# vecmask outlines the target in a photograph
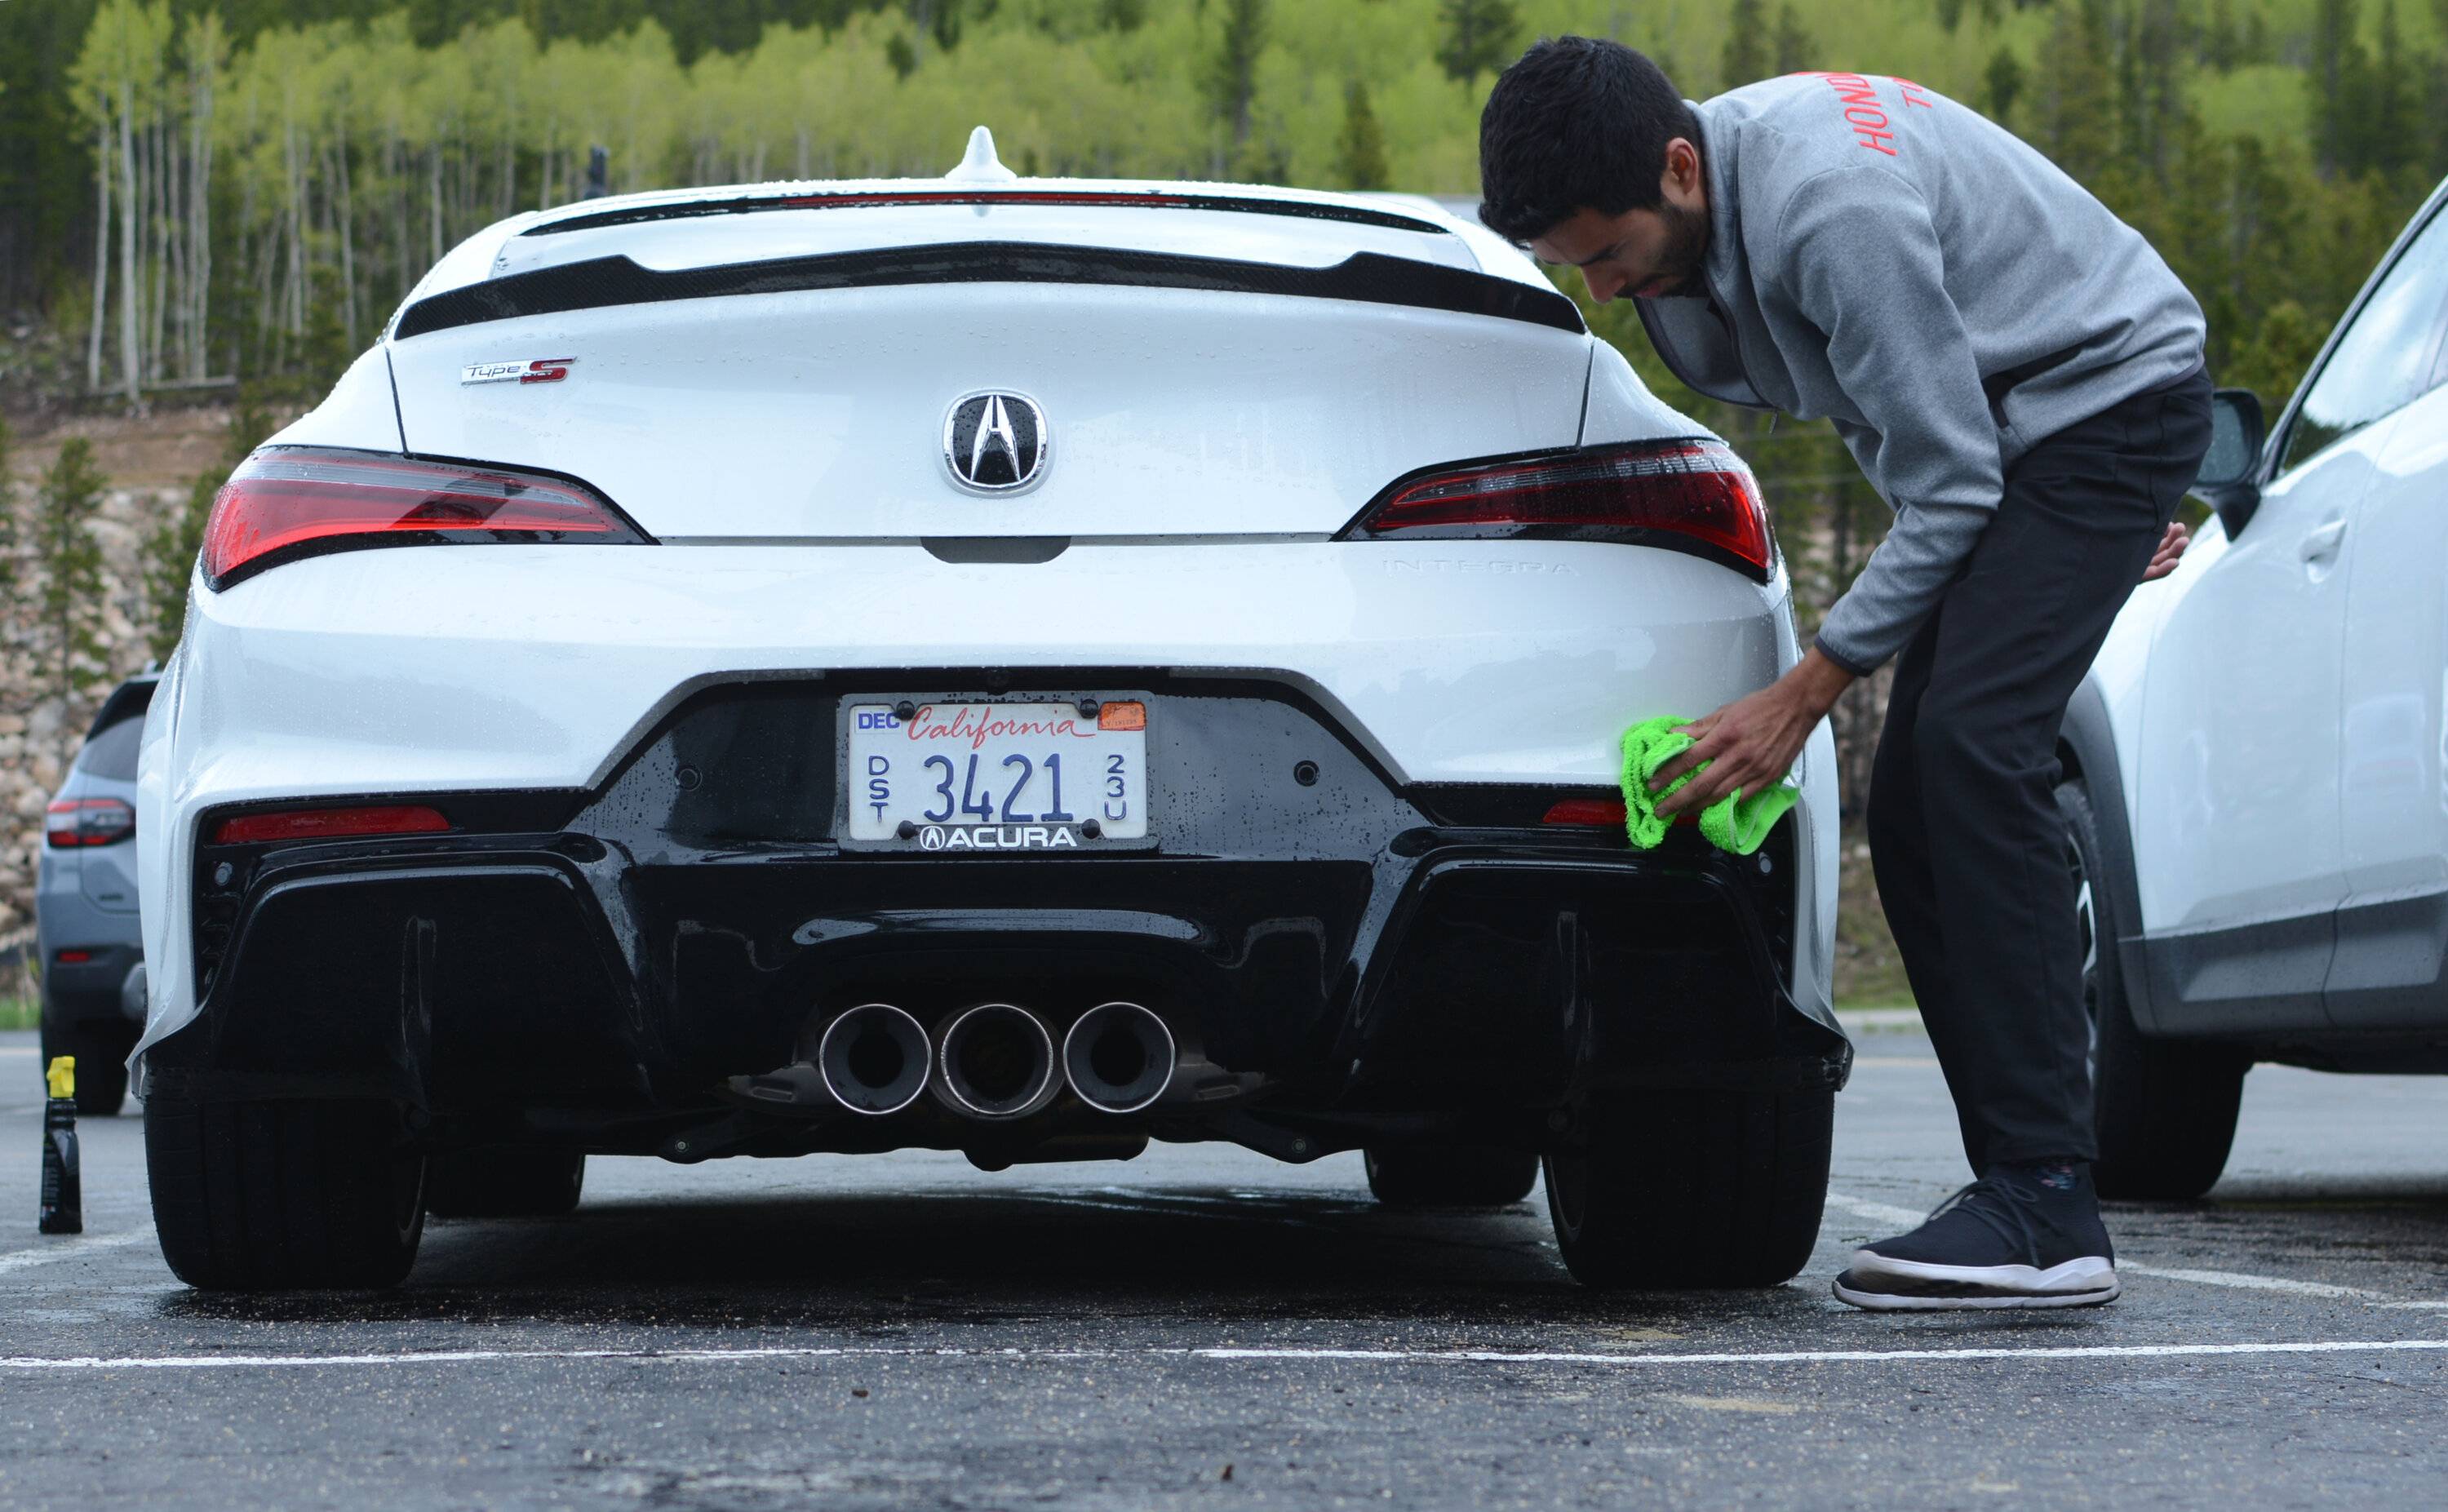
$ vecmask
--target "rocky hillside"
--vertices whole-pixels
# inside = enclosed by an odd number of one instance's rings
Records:
[[[16,588],[0,612],[0,944],[30,927],[45,809],[114,679],[105,679],[64,700],[43,685],[42,642],[34,619],[35,569],[23,543],[38,480],[67,439],[81,435],[90,441],[109,487],[90,528],[103,556],[103,605],[97,636],[105,661],[118,676],[138,670],[149,658],[140,547],[146,535],[185,499],[188,481],[218,455],[228,415],[215,409],[192,409],[137,418],[68,417],[30,432],[20,420],[10,471],[21,542]]]

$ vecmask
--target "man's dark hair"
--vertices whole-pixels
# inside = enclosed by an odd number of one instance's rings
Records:
[[[1678,137],[1700,143],[1697,119],[1665,74],[1648,56],[1613,41],[1567,35],[1540,41],[1501,74],[1483,110],[1481,126],[1482,220],[1492,230],[1517,243],[1535,239],[1585,206],[1608,216],[1659,205],[1667,144]]]

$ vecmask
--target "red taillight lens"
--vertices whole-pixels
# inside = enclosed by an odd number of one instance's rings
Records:
[[[440,462],[377,453],[286,447],[258,450],[240,466],[217,495],[206,530],[201,558],[207,580],[216,590],[295,557],[334,550],[386,545],[501,542],[641,544],[647,539],[589,488],[569,480],[474,464]]]
[[[93,958],[93,953],[90,949],[79,948],[66,948],[57,951],[54,960],[60,965],[79,965],[90,963]]]
[[[1363,516],[1347,536],[1425,538],[1534,537],[1616,541],[1694,550],[1766,582],[1776,554],[1764,504],[1750,470],[1729,448],[1713,440],[1685,441],[1598,449],[1457,469],[1406,482]]]
[[[48,848],[61,850],[109,845],[131,837],[135,830],[135,813],[131,805],[116,798],[87,798],[50,801],[46,810],[46,841]]]
[[[213,831],[210,844],[244,844],[441,832],[451,828],[446,817],[432,807],[405,805],[283,811],[241,815],[222,820]]]

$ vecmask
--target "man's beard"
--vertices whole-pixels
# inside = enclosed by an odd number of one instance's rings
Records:
[[[1655,297],[1705,297],[1709,292],[1704,273],[1711,227],[1707,211],[1688,211],[1668,201],[1660,201],[1659,212],[1667,227],[1667,240],[1663,258],[1664,273],[1674,277],[1674,283]]]

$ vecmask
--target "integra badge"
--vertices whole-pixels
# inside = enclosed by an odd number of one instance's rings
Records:
[[[460,381],[462,385],[513,382],[527,384],[559,382],[564,380],[574,358],[547,358],[477,363],[463,365]]]
[[[918,832],[920,849],[930,852],[975,852],[1075,849],[1081,845],[1072,826],[1011,825],[946,826],[929,824]]]

